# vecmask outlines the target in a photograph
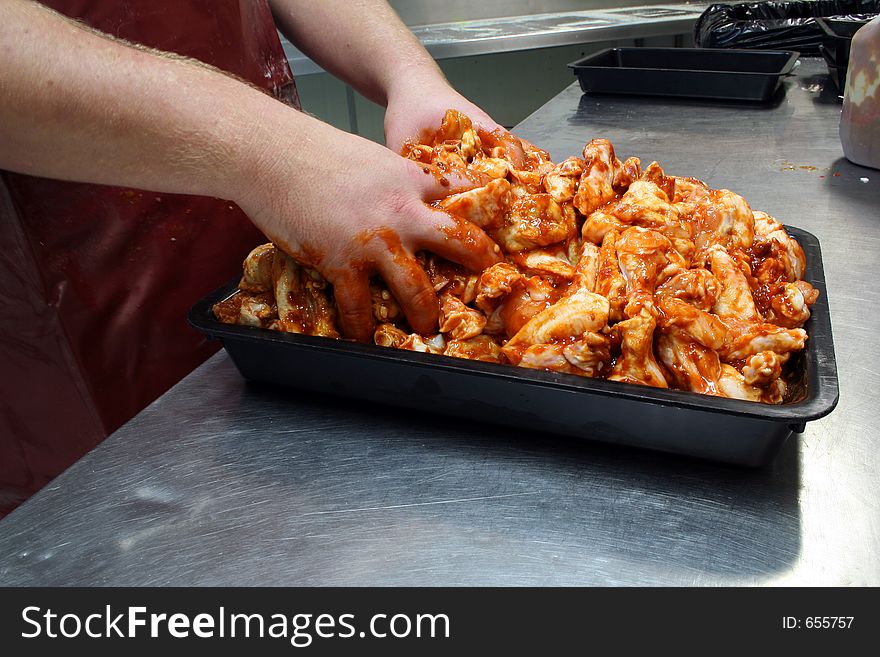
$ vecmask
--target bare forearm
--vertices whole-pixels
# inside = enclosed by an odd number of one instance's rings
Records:
[[[306,54],[331,73],[343,79],[368,98],[385,106],[397,85],[428,86],[445,83],[443,75],[427,51],[384,0],[270,0],[277,24],[283,33]]]
[[[283,111],[298,115],[262,92],[201,64],[146,51],[97,35],[34,3],[21,0],[5,0],[0,7],[0,168],[41,176],[176,192],[230,197],[231,182],[257,137],[253,133],[261,115]]]

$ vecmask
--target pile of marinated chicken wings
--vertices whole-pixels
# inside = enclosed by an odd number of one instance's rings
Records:
[[[376,345],[767,403],[787,402],[786,362],[804,346],[808,336],[803,326],[819,293],[804,279],[805,257],[801,247],[772,216],[751,209],[744,198],[726,189],[712,189],[696,178],[667,175],[655,161],[643,169],[637,157],[619,160],[609,140],[595,138],[584,147],[582,156],[554,163],[547,152],[522,140],[476,130],[467,117],[450,109],[437,132],[422,143],[408,143],[401,154],[442,171],[462,171],[483,185],[439,200],[434,206],[478,225],[500,245],[506,260],[476,273],[429,253],[417,254],[438,295],[441,313],[438,334],[413,334],[393,296],[379,278],[371,283]],[[246,259],[239,292],[214,307],[216,317],[224,322],[338,338],[332,291],[318,272],[301,265],[270,243],[256,248]]]

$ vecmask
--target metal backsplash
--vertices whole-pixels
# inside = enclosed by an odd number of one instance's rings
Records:
[[[639,5],[670,4],[670,1],[658,0],[483,0],[479,3],[472,0],[390,0],[391,5],[406,24],[412,26],[467,20],[571,11],[581,11]]]

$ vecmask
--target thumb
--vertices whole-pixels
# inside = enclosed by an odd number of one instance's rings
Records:
[[[442,168],[432,164],[416,163],[412,163],[421,170],[421,184],[422,200],[431,201],[441,199],[447,196],[486,185],[492,180],[480,172],[457,169]]]

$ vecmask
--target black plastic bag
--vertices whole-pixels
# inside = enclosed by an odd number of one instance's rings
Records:
[[[718,48],[769,49],[786,49],[795,50],[805,55],[818,55],[823,38],[823,29],[814,21],[815,17],[865,18],[880,14],[880,0],[800,0],[788,2],[763,2],[732,4],[715,4],[706,9],[696,22],[694,30],[694,40],[697,47]]]

